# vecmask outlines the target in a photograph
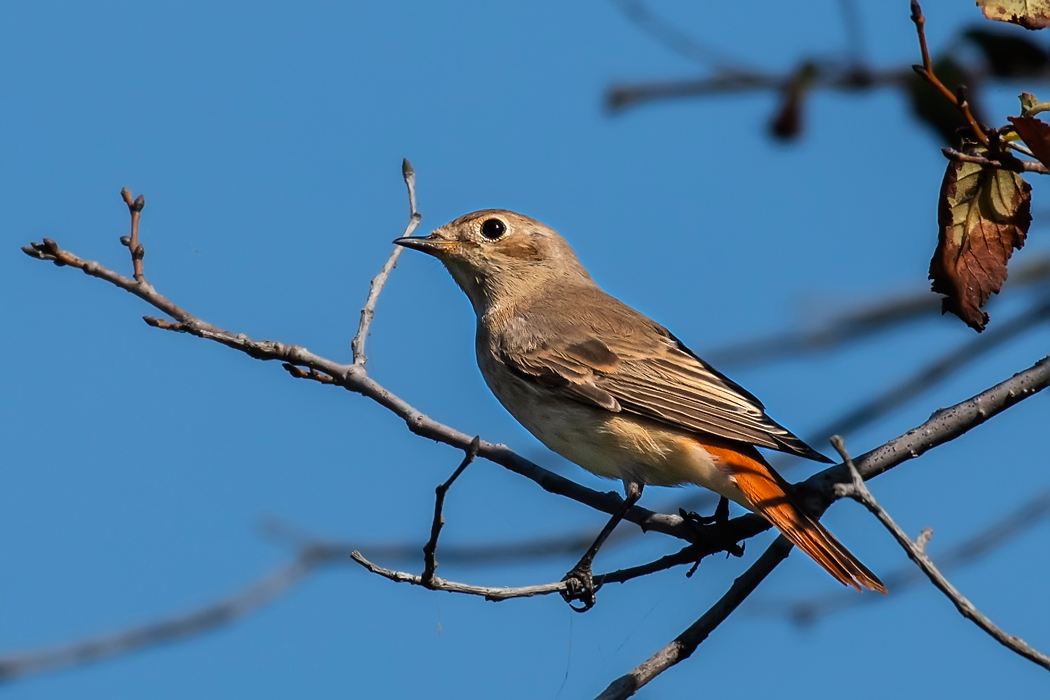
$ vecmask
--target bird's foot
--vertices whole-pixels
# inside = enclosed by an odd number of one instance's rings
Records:
[[[594,585],[592,570],[589,562],[581,561],[563,577],[562,581],[566,583],[566,589],[560,593],[572,610],[582,613],[592,608],[596,601],[595,597],[596,589]],[[582,602],[582,607],[573,606],[574,601]]]
[[[708,528],[726,524],[729,520],[729,503],[727,498],[722,496],[712,516],[702,516],[694,512],[686,512],[683,508],[679,511],[682,518],[691,525],[696,533],[709,542],[711,533]],[[744,546],[739,543],[732,543],[724,548],[728,556],[742,557],[744,552]],[[695,566],[688,574],[692,574],[695,570]]]

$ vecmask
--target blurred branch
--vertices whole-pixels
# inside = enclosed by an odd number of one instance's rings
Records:
[[[619,111],[653,101],[689,97],[704,97],[736,94],[746,92],[771,92],[780,93],[790,88],[796,77],[797,71],[781,73],[730,70],[721,72],[706,78],[673,81],[617,84],[609,88],[606,93],[606,106],[613,111]],[[854,65],[844,67],[826,63],[807,62],[817,68],[809,87],[837,91],[854,92],[885,87],[899,87],[906,84],[911,71],[902,69],[876,70]]]
[[[938,556],[939,568],[945,572],[956,570],[981,560],[987,555],[1050,517],[1050,490],[1045,490],[988,527],[947,549]],[[837,593],[793,601],[765,602],[759,607],[761,611],[771,614],[783,614],[800,624],[810,624],[837,612],[857,606],[881,602],[888,599],[874,596],[841,595]],[[907,566],[882,577],[885,584],[896,596],[925,579],[921,571],[913,566]]]
[[[295,559],[234,595],[190,612],[116,632],[97,636],[45,649],[0,655],[0,684],[29,676],[104,661],[208,632],[233,622],[252,613],[289,591],[309,575],[323,566],[356,563],[370,571],[393,581],[410,583],[437,590],[481,596],[496,601],[560,592],[567,585],[562,581],[518,588],[477,586],[449,581],[433,576],[428,583],[423,577],[383,568],[370,562],[348,544],[302,541]],[[695,545],[688,545],[680,551],[640,566],[631,567],[596,576],[595,584],[619,583],[696,561]]]
[[[925,547],[934,532],[929,528],[924,529],[916,541],[912,541],[879,504],[866,486],[862,477],[850,457],[841,438],[837,436],[831,439],[833,445],[843,459],[852,476],[851,483],[839,485],[838,492],[861,503],[880,521],[933,584],[947,596],[963,616],[970,620],[1005,647],[1050,671],[1050,657],[1035,650],[1018,637],[1005,633],[983,614],[950,583],[936,567],[926,553]]]
[[[835,434],[851,432],[884,416],[921,394],[944,381],[987,353],[1050,319],[1050,300],[1038,305],[949,351],[881,393],[847,412],[816,432],[820,437],[818,443]]]
[[[863,29],[864,25],[855,0],[839,0],[839,4],[842,15],[847,41],[847,49],[850,53],[855,64],[862,64],[867,58],[867,44]]]
[[[717,366],[738,368],[836,349],[842,345],[893,329],[910,321],[942,316],[940,298],[927,290],[908,295],[895,297],[835,316],[817,327],[772,335],[712,349],[704,353],[704,357]],[[1008,283],[1011,290],[1050,282],[1050,256],[1042,256],[1028,261],[1012,270]]]
[[[722,52],[702,44],[653,12],[640,0],[611,0],[631,22],[671,51],[698,63],[729,71],[735,70],[730,66],[739,65],[735,60],[729,58]]]
[[[10,654],[0,656],[0,683],[28,676],[91,663],[114,657],[125,655],[147,648],[198,635],[230,623],[253,612],[288,591],[321,564],[331,560],[324,551],[305,551],[292,562],[278,569],[235,595],[191,612],[117,632],[41,650]]]

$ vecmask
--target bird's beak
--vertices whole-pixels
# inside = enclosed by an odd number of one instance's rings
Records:
[[[436,257],[440,257],[448,251],[461,245],[460,241],[450,240],[438,235],[436,231],[427,236],[421,237],[404,237],[398,238],[393,241],[394,244],[420,251]]]

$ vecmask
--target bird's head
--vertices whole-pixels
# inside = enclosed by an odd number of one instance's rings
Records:
[[[441,260],[457,283],[469,297],[479,318],[494,306],[513,306],[545,285],[553,283],[570,286],[573,281],[591,281],[569,244],[554,230],[526,216],[508,210],[486,209],[465,215],[435,230],[427,236],[398,238],[393,243],[424,252]]]

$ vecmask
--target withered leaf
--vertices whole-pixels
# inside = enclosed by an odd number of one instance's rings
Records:
[[[933,291],[944,295],[942,310],[956,315],[979,333],[988,323],[988,315],[981,309],[990,296],[999,292],[1007,274],[1007,264],[1014,249],[1022,248],[1031,221],[1030,208],[1031,188],[1018,173],[973,163],[951,160],[948,165],[941,187],[938,210],[939,238],[938,245],[930,264],[930,277]],[[982,151],[975,151],[973,155],[987,155]]]
[[[1046,166],[1050,168],[1050,124],[1034,117],[1014,117],[1010,116],[1009,120],[1018,134],[1029,147],[1036,158]]]
[[[989,19],[1015,24],[1031,30],[1041,29],[1050,26],[1050,0],[977,0],[977,4],[982,10],[985,17]]]

